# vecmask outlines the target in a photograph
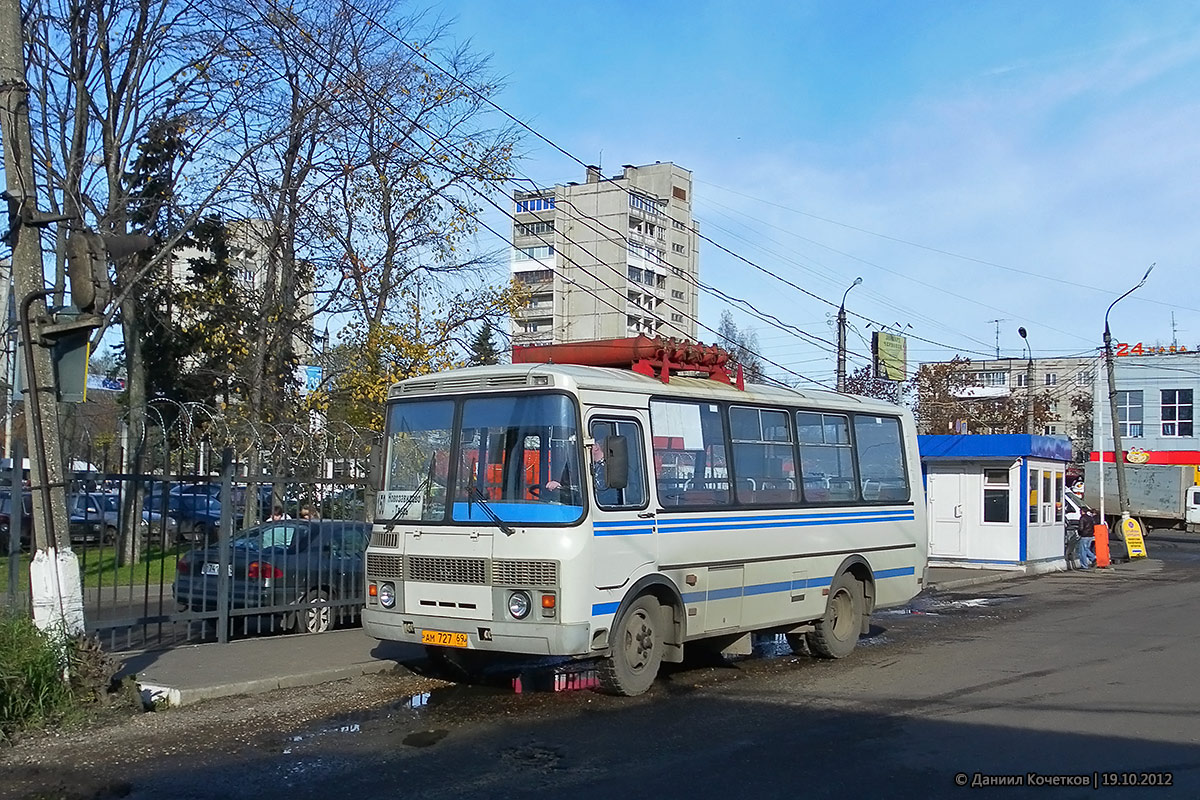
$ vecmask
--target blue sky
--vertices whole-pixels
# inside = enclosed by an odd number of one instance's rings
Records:
[[[939,344],[909,340],[910,361],[994,356],[997,318],[1003,356],[1024,354],[1017,326],[1025,326],[1035,356],[1085,354],[1100,346],[1105,308],[1156,263],[1147,285],[1115,308],[1110,319],[1116,341],[1171,344],[1173,314],[1178,343],[1200,349],[1200,218],[1200,5],[1187,2],[656,2],[499,3],[492,0],[443,0],[432,11],[452,21],[451,36],[491,55],[494,70],[507,83],[497,102],[578,158],[614,175],[622,164],[673,161],[694,172],[694,212],[706,235],[751,261],[835,304],[858,275],[846,307],[878,323],[912,325],[908,332]],[[831,308],[704,244],[701,249],[701,279],[825,340],[834,340]],[[815,380],[832,383],[834,355],[734,308],[738,325],[754,327],[767,358]],[[582,167],[530,136],[519,171],[543,185],[583,179]],[[870,323],[852,315],[851,354],[865,353]],[[700,321],[715,328],[724,303],[702,294]]]

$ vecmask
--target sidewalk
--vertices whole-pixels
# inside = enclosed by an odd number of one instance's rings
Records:
[[[358,627],[315,635],[285,635],[257,637],[223,644],[204,644],[126,654],[121,663],[120,675],[136,674],[145,699],[179,705],[227,696],[268,692],[275,689],[308,686],[370,674],[389,672],[424,659],[423,647],[394,642],[381,642],[369,637]]]
[[[316,635],[281,635],[250,638],[225,644],[189,645],[168,650],[148,651],[124,654],[120,675],[136,674],[145,698],[182,706],[219,697],[267,692],[276,689],[315,685],[350,678],[393,671],[407,672],[406,666],[423,661],[426,654],[421,646],[373,640],[357,627]],[[931,567],[927,572],[926,590],[945,591],[970,586],[1039,577],[1018,571]],[[1154,570],[1162,565],[1151,558],[1086,572],[1098,576],[1115,572]]]

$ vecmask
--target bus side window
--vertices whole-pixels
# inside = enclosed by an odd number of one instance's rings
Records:
[[[633,420],[607,420],[595,419],[590,423],[589,432],[596,444],[592,451],[592,483],[596,504],[601,508],[623,509],[628,508],[643,508],[647,505],[645,453],[640,425]],[[627,483],[624,488],[609,488],[606,478],[606,469],[603,461],[597,461],[604,458],[604,443],[608,436],[618,436],[625,440],[628,468]]]

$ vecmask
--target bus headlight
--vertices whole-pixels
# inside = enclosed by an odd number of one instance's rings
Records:
[[[509,595],[508,602],[508,609],[511,615],[516,619],[524,619],[529,613],[531,606],[530,596],[525,591],[514,591]]]
[[[392,583],[381,583],[378,589],[378,599],[383,608],[394,608],[396,601],[395,588]]]

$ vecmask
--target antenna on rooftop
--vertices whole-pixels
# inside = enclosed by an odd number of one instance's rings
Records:
[[[1000,323],[1012,320],[1008,319],[995,319],[987,321],[995,324],[995,346],[996,360],[1001,358],[999,340],[1000,328]]]

